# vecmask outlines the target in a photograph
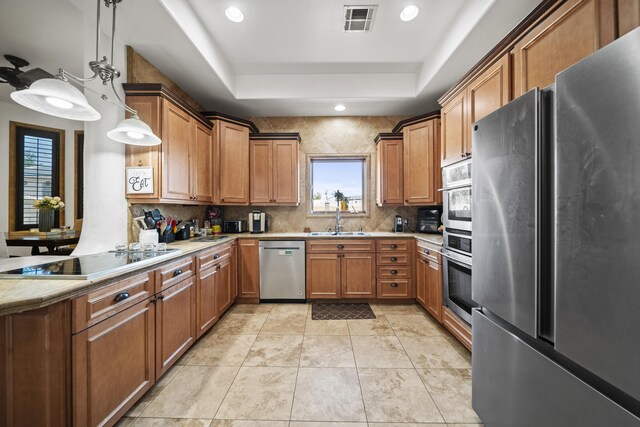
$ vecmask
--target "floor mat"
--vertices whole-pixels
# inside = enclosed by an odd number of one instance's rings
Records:
[[[312,303],[312,320],[339,320],[362,319],[376,319],[376,317],[368,303]]]

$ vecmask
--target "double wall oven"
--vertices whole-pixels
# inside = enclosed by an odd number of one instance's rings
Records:
[[[478,306],[471,297],[472,257],[472,237],[471,233],[472,221],[472,215],[471,158],[442,169],[443,179],[443,224],[445,228],[443,235],[444,244],[443,253],[443,290],[444,304],[470,325],[472,308]]]

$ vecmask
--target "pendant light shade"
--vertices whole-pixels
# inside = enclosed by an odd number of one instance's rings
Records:
[[[108,137],[115,141],[130,145],[147,146],[152,146],[161,144],[161,139],[156,136],[148,125],[136,117],[123,120],[112,130],[107,133]]]
[[[31,109],[42,113],[67,119],[85,121],[95,121],[101,118],[101,114],[91,106],[82,92],[68,82],[58,78],[44,78],[36,81],[27,89],[12,92],[10,96],[17,103]]]

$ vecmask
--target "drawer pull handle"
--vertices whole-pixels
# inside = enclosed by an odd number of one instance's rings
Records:
[[[221,270],[221,266],[219,264],[216,268],[216,271],[220,271]]]
[[[392,249],[396,249],[399,247],[395,244],[391,244],[390,247]]]
[[[399,274],[398,273],[398,271],[396,270],[392,270],[389,272],[393,275]]]
[[[392,262],[397,262],[398,260],[398,258],[396,257],[391,257],[390,260]]]
[[[114,302],[117,303],[118,303],[125,300],[129,298],[130,296],[129,292],[125,291],[126,292],[121,292],[117,294],[114,298]]]
[[[392,283],[389,285],[393,288],[397,288],[398,287],[398,283]]]
[[[175,270],[173,274],[173,277],[179,276],[179,275],[183,274],[183,270],[179,268]]]
[[[219,254],[215,254],[213,257],[213,259],[217,259],[221,256]]]
[[[158,298],[158,300],[164,300],[165,296],[164,295],[160,295],[156,298]]]
[[[344,249],[344,245],[340,244],[338,246],[337,244],[337,249]]]
[[[425,248],[423,252],[427,255],[431,254],[430,253],[430,250],[426,249]]]

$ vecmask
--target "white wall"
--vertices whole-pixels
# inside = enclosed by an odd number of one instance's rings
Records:
[[[9,173],[10,121],[42,126],[65,130],[65,192],[64,199],[66,206],[64,220],[66,225],[73,225],[74,219],[74,180],[75,176],[74,153],[74,131],[84,129],[84,122],[62,119],[42,114],[13,103],[0,102],[0,231],[9,231]]]
[[[85,169],[84,192],[84,218],[81,239],[73,255],[82,255],[112,250],[117,243],[127,243],[127,205],[125,197],[125,146],[106,137],[106,133],[113,128],[125,117],[124,110],[108,102],[101,100],[99,96],[85,89],[85,94],[90,104],[101,113],[102,119],[92,122],[85,122],[84,165]],[[96,24],[94,18],[85,16],[84,23],[85,44],[84,51],[85,64],[94,59],[95,55],[94,33]],[[115,58],[113,63],[122,73],[115,85],[123,99],[125,98],[120,84],[127,81],[126,72],[126,50],[124,44],[116,43]],[[88,86],[99,93],[106,93],[109,97],[113,97],[110,87],[104,87],[99,79]],[[109,53],[110,38],[103,35],[102,40],[101,55]],[[104,20],[102,28],[110,28]]]

